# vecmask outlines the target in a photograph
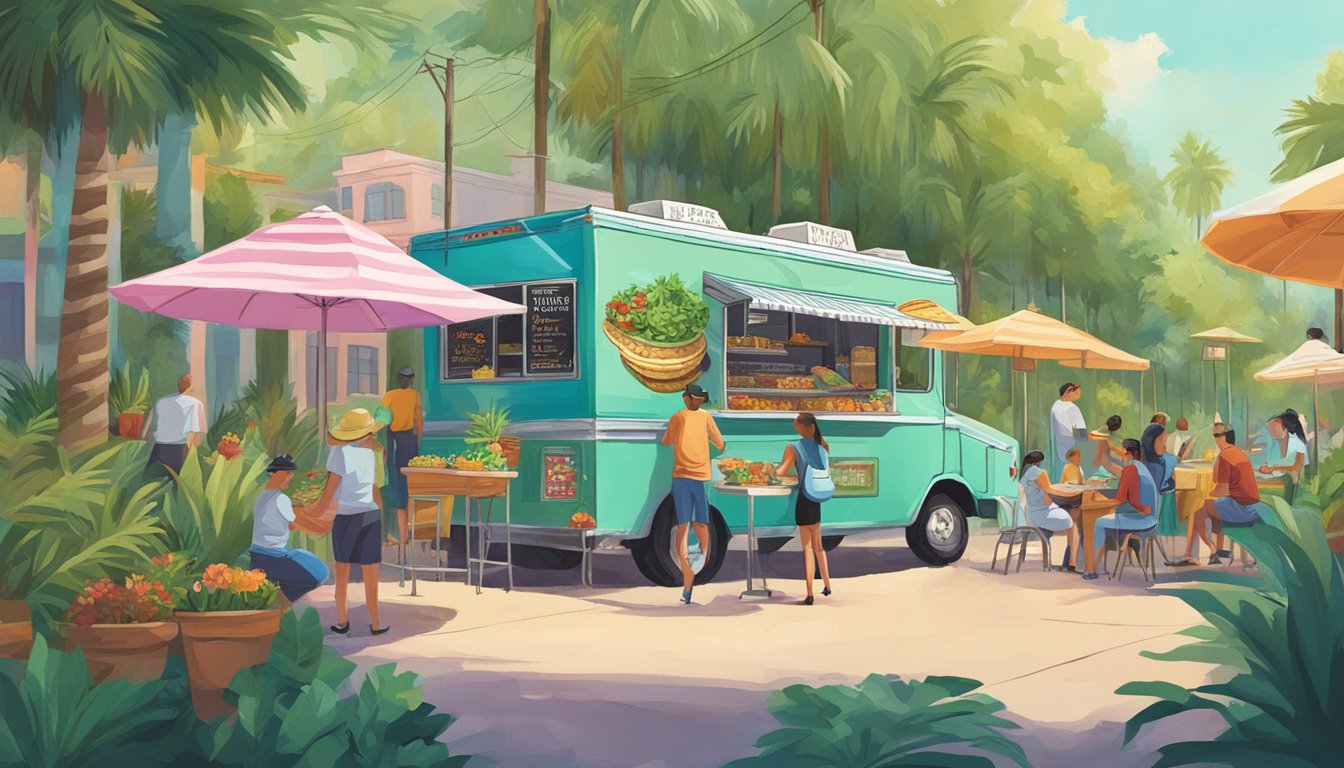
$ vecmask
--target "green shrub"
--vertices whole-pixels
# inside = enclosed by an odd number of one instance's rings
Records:
[[[142,369],[136,374],[132,375],[131,364],[127,361],[121,370],[113,371],[108,392],[108,403],[110,411],[114,418],[123,413],[144,413],[148,409],[150,385],[148,372]]]
[[[199,568],[212,563],[245,564],[251,541],[254,502],[263,487],[268,459],[260,450],[260,439],[253,429],[243,436],[243,456],[230,460],[217,456],[203,458],[197,453],[189,454],[166,503],[168,550],[181,553]]]
[[[176,724],[190,719],[186,682],[180,663],[171,665],[162,680],[139,684],[114,679],[93,686],[83,654],[78,650],[68,654],[49,648],[43,636],[36,636],[27,662],[0,660],[0,768],[67,768],[74,765],[88,768],[166,765],[174,763],[173,735]]]
[[[1312,766],[1336,764],[1344,748],[1344,618],[1344,567],[1328,548],[1318,509],[1292,509],[1280,499],[1274,499],[1280,527],[1261,525],[1228,533],[1255,555],[1266,578],[1259,587],[1229,583],[1226,573],[1204,575],[1204,584],[1167,590],[1200,612],[1209,624],[1185,632],[1199,641],[1165,653],[1144,655],[1164,660],[1220,664],[1219,681],[1191,689],[1165,682],[1134,682],[1119,688],[1118,693],[1160,699],[1129,720],[1126,731],[1127,742],[1146,724],[1188,711],[1209,710],[1221,716],[1228,727],[1215,739],[1180,742],[1163,747],[1158,767],[1214,763],[1232,766]]]
[[[18,435],[0,435],[0,549],[0,598],[25,599],[43,620],[56,617],[88,581],[108,576],[120,577],[161,550],[164,533],[156,514],[163,497],[164,484],[142,482],[148,447],[142,442],[120,442],[92,449],[70,460],[40,420]]]
[[[961,768],[994,768],[993,755],[1021,766],[1030,766],[1022,748],[999,732],[1019,726],[998,716],[1004,704],[986,695],[973,693],[982,683],[964,678],[932,676],[921,680],[903,681],[898,677],[870,676],[857,685],[792,686],[770,695],[768,707],[773,716],[786,727],[764,735],[755,744],[762,754],[728,763],[728,768],[868,768],[910,766]]]
[[[16,370],[0,367],[0,389],[4,390],[0,398],[0,413],[9,429],[20,431],[33,423],[55,415],[56,403],[56,386],[54,373],[50,374],[43,372],[36,374],[25,368]]]
[[[231,683],[225,699],[238,706],[238,717],[222,719],[202,726],[194,739],[202,757],[216,765],[281,767],[312,765],[355,768],[360,766],[451,767],[466,765],[469,756],[451,756],[446,745],[437,740],[454,721],[451,715],[435,712],[433,706],[423,701],[423,688],[416,673],[395,673],[395,665],[387,664],[368,670],[355,696],[341,696],[341,691],[357,667],[323,644],[323,631],[317,611],[304,607],[285,613],[267,664],[241,671]]]

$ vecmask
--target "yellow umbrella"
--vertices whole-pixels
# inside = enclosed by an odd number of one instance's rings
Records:
[[[1320,465],[1319,426],[1319,388],[1321,384],[1335,384],[1344,383],[1344,356],[1319,340],[1308,340],[1295,351],[1278,362],[1253,374],[1255,380],[1265,382],[1312,382],[1313,388],[1314,453],[1318,472]]]
[[[1344,276],[1344,206],[1344,160],[1338,160],[1276,187],[1262,196],[1214,214],[1211,226],[1200,241],[1206,249],[1229,264],[1272,277],[1334,288],[1336,301],[1335,338],[1337,345],[1344,344]]]
[[[1112,370],[1148,370],[1149,362],[1106,343],[1083,331],[1043,314],[1032,304],[1026,309],[945,338],[931,338],[932,334],[919,341],[923,346],[948,352],[966,353],[1034,360],[1053,360],[1070,367]],[[1024,397],[1023,438],[1026,439],[1027,411]],[[1024,393],[1026,374],[1023,370]]]

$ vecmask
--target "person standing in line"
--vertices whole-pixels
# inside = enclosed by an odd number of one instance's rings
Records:
[[[378,601],[379,567],[381,556],[381,495],[376,482],[376,453],[359,443],[383,427],[366,409],[356,408],[346,412],[329,432],[333,442],[326,465],[328,476],[322,495],[315,508],[326,520],[332,520],[331,532],[335,565],[335,593],[337,622],[329,628],[338,635],[350,632],[347,608],[347,597],[351,564],[360,566],[370,621],[370,634],[381,635],[391,628],[380,625]],[[326,514],[334,502],[334,520]]]
[[[786,447],[777,474],[782,477],[794,470],[799,480],[795,500],[795,522],[798,527],[803,550],[807,594],[803,604],[814,605],[813,587],[815,570],[819,567],[823,583],[823,596],[830,596],[832,592],[829,575],[827,556],[821,540],[821,504],[833,496],[834,486],[829,476],[829,445],[823,436],[815,415],[808,412],[801,412],[792,423],[800,438]]]
[[[1051,407],[1049,412],[1051,441],[1050,468],[1049,476],[1059,476],[1067,462],[1067,452],[1080,441],[1087,439],[1088,433],[1083,415],[1077,403],[1082,394],[1081,385],[1071,382],[1067,382],[1059,387],[1059,398]]]
[[[707,391],[695,384],[689,384],[683,392],[684,409],[673,415],[661,440],[663,445],[672,447],[674,455],[672,493],[677,521],[678,552],[683,579],[682,603],[690,604],[695,574],[690,563],[688,545],[689,528],[693,527],[702,552],[707,558],[711,550],[707,485],[712,477],[709,449],[711,445],[721,451],[725,449],[725,442],[712,416],[701,408],[709,399]]]
[[[199,444],[206,429],[205,405],[198,399],[187,394],[193,383],[191,375],[183,375],[178,380],[177,393],[165,396],[157,400],[143,428],[142,438],[149,434],[151,424],[157,424],[146,470],[153,471],[157,464],[171,470],[174,475],[180,474],[187,455]]]
[[[392,491],[392,503],[396,508],[398,531],[401,543],[405,544],[408,538],[407,530],[408,522],[407,514],[408,498],[407,480],[401,470],[409,466],[409,461],[419,453],[419,444],[424,430],[424,411],[420,393],[413,388],[414,372],[411,367],[403,367],[398,373],[398,387],[387,392],[380,404],[392,413],[387,428],[386,469],[389,487]]]
[[[283,492],[288,488],[298,466],[288,454],[282,454],[273,458],[266,470],[270,475],[255,502],[252,543],[249,549],[250,567],[264,571],[269,579],[278,583],[285,598],[291,605],[326,580],[329,572],[327,566],[313,554],[305,550],[289,546],[290,530],[300,530],[319,535],[326,533],[321,526],[314,526],[306,514],[297,514],[288,495]]]

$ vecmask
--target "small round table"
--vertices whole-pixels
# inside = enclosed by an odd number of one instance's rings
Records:
[[[739,595],[740,599],[750,597],[763,597],[768,598],[772,596],[764,573],[761,574],[762,589],[753,589],[753,576],[756,542],[754,527],[754,502],[757,497],[783,497],[792,495],[796,487],[795,485],[760,486],[756,485],[739,485],[720,482],[715,484],[716,491],[726,495],[745,496],[747,500],[747,514],[748,532],[746,590]]]

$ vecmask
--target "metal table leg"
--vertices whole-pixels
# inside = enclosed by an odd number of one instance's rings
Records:
[[[772,592],[766,583],[764,575],[762,573],[762,589],[754,589],[752,581],[756,546],[756,538],[754,530],[754,496],[747,494],[748,525],[747,578],[747,589],[739,595],[739,599],[750,597],[763,597],[768,598],[772,596]]]
[[[506,483],[506,491],[505,495],[506,505],[506,555],[508,578],[508,588],[511,592],[514,586],[512,566],[511,531],[511,483]]]

